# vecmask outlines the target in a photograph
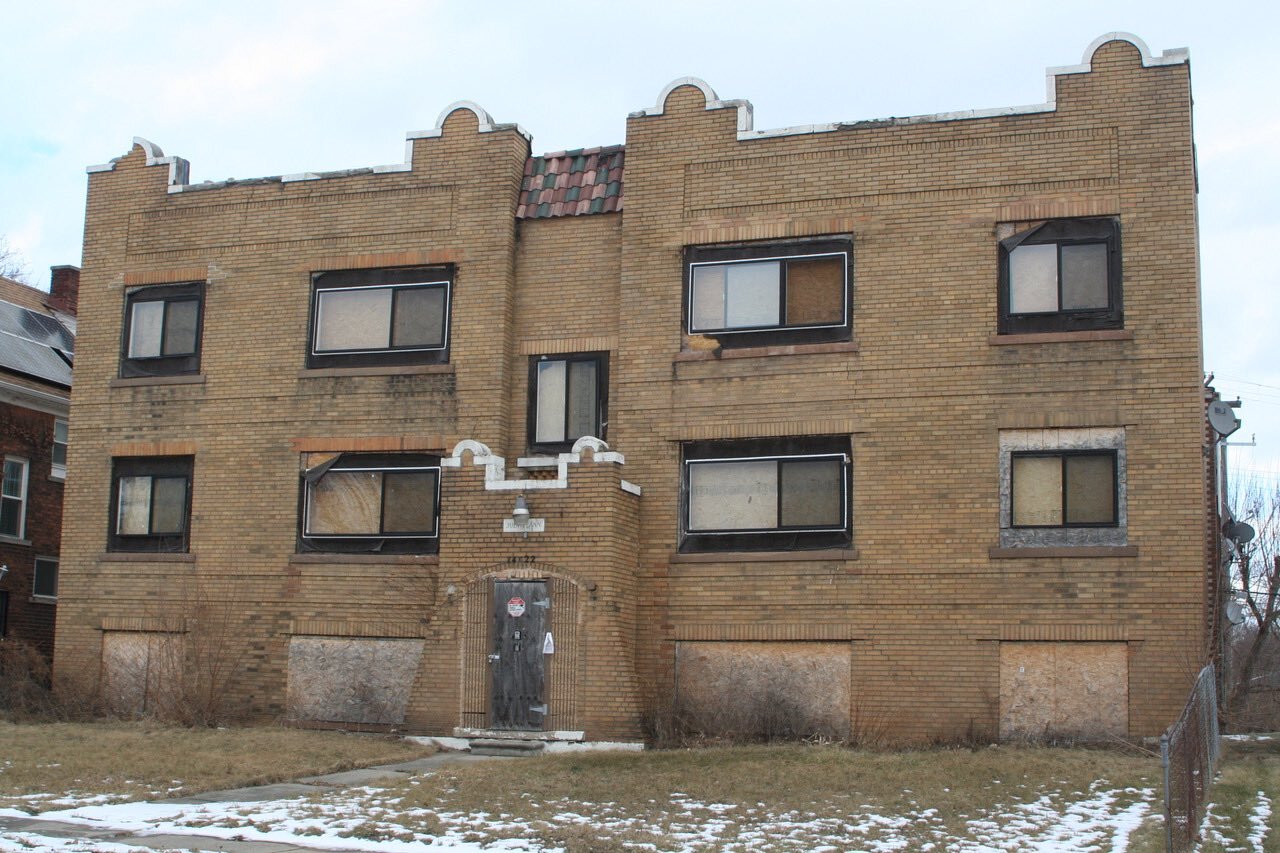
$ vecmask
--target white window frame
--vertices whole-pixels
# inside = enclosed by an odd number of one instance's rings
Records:
[[[440,352],[448,349],[450,331],[451,281],[445,279],[389,284],[338,286],[317,286],[314,291],[314,320],[311,334],[310,351],[312,356],[322,357],[355,355],[412,353],[417,352]],[[378,290],[392,290],[392,308],[394,312],[395,290],[435,288],[444,290],[441,344],[434,346],[407,346],[397,347],[392,345],[361,349],[320,349],[317,345],[320,338],[323,319],[323,295],[329,293]]]
[[[51,557],[36,557],[33,564],[32,591],[32,598],[37,601],[56,601],[58,597],[58,588],[60,559]],[[52,595],[44,594],[36,592],[38,579],[41,573],[41,563],[51,564],[54,575],[53,585],[55,590]]]
[[[813,454],[748,456],[716,458],[704,458],[685,460],[684,484],[689,493],[685,502],[683,525],[685,534],[700,536],[730,536],[759,534],[842,533],[850,530],[848,466],[851,462],[847,453],[819,453]],[[693,503],[691,488],[693,466],[704,464],[744,463],[766,461],[801,461],[806,460],[839,460],[841,467],[840,489],[841,521],[839,525],[788,527],[779,526],[759,528],[709,529],[696,529],[692,527]],[[779,490],[775,498],[775,519],[780,513],[782,496],[780,480]]]
[[[0,538],[10,539],[25,540],[25,532],[26,511],[29,500],[29,484],[30,464],[27,459],[19,457],[6,455],[3,460],[6,466],[10,463],[15,463],[21,465],[22,474],[21,476],[20,495],[16,497],[0,493],[0,502],[9,501],[17,501],[19,505],[18,516],[18,528],[15,534],[0,532]]]
[[[54,424],[53,450],[51,454],[51,478],[64,481],[66,477],[66,456],[68,445],[68,421],[62,418],[56,418]],[[59,463],[53,460],[59,445],[62,449],[63,462]],[[63,442],[58,440],[58,429],[61,425],[64,436]]]
[[[720,335],[794,331],[810,329],[847,328],[850,324],[849,274],[850,252],[818,252],[810,254],[780,254],[767,257],[731,259],[712,261],[692,261],[688,264],[687,303],[687,328],[690,335]],[[780,323],[745,327],[699,327],[695,325],[695,287],[696,269],[703,267],[726,267],[734,265],[775,262],[781,264],[793,261],[837,257],[842,259],[842,319],[838,322],[789,325],[783,317]],[[780,312],[785,311],[784,282],[781,275],[776,286]],[[728,293],[724,304],[728,307]]]

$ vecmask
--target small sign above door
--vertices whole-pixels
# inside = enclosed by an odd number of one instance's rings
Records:
[[[510,617],[517,618],[524,615],[526,608],[526,604],[524,599],[519,597],[511,597],[507,603],[507,612]]]

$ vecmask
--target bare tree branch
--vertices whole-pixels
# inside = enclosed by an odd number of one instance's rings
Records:
[[[0,276],[24,283],[29,284],[29,271],[25,259],[15,250],[9,247],[4,238],[0,236]]]

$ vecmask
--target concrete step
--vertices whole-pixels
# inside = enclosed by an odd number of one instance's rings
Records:
[[[476,738],[470,740],[470,751],[472,755],[501,756],[526,756],[536,754],[544,750],[544,742],[540,740],[508,738]]]

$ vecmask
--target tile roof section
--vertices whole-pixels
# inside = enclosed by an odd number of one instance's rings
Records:
[[[610,146],[559,152],[532,157],[527,161],[516,215],[518,219],[546,218],[622,211],[623,205],[624,145]]]

